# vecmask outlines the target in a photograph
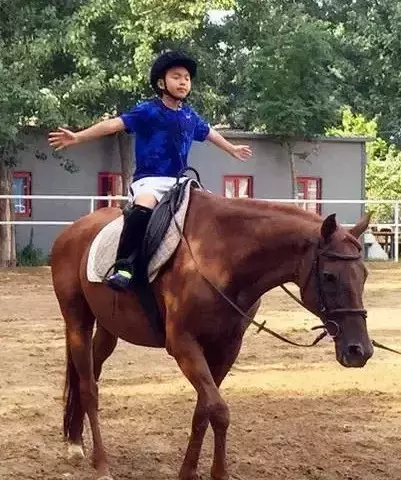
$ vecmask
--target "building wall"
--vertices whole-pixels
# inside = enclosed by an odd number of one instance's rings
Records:
[[[43,133],[29,134],[26,140],[27,149],[20,154],[20,163],[16,170],[32,172],[32,195],[98,195],[98,173],[103,171],[116,172],[120,171],[117,141],[114,137],[105,138],[98,141],[71,148],[62,155],[74,162],[80,169],[78,173],[70,173],[60,166],[60,161],[54,158]],[[263,136],[234,133],[226,133],[233,143],[250,144],[255,155],[247,162],[241,162],[232,158],[209,143],[195,144],[191,152],[189,164],[199,171],[205,187],[219,194],[223,194],[223,175],[252,175],[254,180],[254,197],[268,199],[291,198],[290,171],[286,151],[280,144],[273,140]],[[322,199],[359,199],[364,197],[364,159],[365,145],[363,141],[326,140],[316,143],[300,142],[295,145],[297,176],[322,177]],[[26,220],[74,220],[89,212],[89,201],[49,200],[34,200],[32,204],[32,217]],[[47,253],[56,237],[63,227],[57,226],[30,226],[17,226],[16,231],[17,244],[20,248],[28,243],[32,231],[34,245]],[[344,223],[351,223],[359,217],[361,210],[360,205],[331,205],[323,207],[323,215],[336,212],[340,221]],[[36,153],[43,153],[47,156],[46,160],[37,159]]]

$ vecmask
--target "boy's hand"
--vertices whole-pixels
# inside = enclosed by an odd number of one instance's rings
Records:
[[[248,160],[252,155],[252,151],[250,147],[247,145],[234,145],[231,154],[233,157],[239,160],[244,161]]]
[[[57,151],[78,143],[78,139],[77,134],[67,129],[59,127],[57,132],[50,132],[48,139],[50,146],[54,148],[56,152]]]

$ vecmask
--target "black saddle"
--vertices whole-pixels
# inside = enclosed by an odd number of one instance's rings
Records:
[[[183,202],[188,183],[191,182],[191,188],[196,188],[203,189],[198,172],[190,166],[185,171],[181,172],[177,178],[176,184],[164,195],[152,214],[151,218],[147,227],[141,251],[137,263],[136,270],[139,274],[133,284],[133,289],[138,296],[142,306],[149,319],[152,326],[156,333],[165,335],[165,326],[152,290],[147,273],[148,265],[150,260],[157,250],[163,239],[175,214],[176,214]],[[196,179],[188,177],[181,181],[183,173],[188,170],[192,170],[196,175]]]
[[[144,262],[147,265],[161,243],[167,231],[174,216],[181,206],[184,199],[186,189],[189,182],[191,182],[191,188],[202,188],[199,182],[191,178],[186,178],[185,180],[175,185],[164,195],[152,214],[151,218],[147,227],[143,243],[141,255]]]

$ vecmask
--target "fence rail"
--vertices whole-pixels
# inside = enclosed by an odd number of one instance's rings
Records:
[[[393,222],[385,222],[371,223],[370,228],[390,229],[392,233],[388,233],[391,237],[392,242],[390,248],[393,260],[399,262],[400,250],[400,208],[401,200],[382,200],[350,199],[329,199],[315,200],[293,199],[284,199],[271,198],[267,199],[258,199],[264,201],[276,202],[290,204],[295,204],[306,209],[308,204],[317,205],[359,205],[363,206],[374,205],[376,206],[383,205],[391,206],[393,211]],[[8,199],[13,200],[45,200],[52,201],[56,200],[79,201],[88,201],[88,213],[95,211],[96,201],[107,201],[110,206],[112,202],[119,201],[125,201],[129,198],[126,196],[103,196],[81,195],[0,195],[0,200]],[[60,226],[73,224],[73,221],[69,221],[47,220],[20,220],[0,221],[0,225]],[[342,224],[345,226],[352,226],[348,224]]]

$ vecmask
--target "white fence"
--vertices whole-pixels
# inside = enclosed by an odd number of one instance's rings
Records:
[[[94,212],[95,208],[95,202],[99,200],[107,200],[110,205],[112,201],[124,201],[128,199],[128,197],[122,196],[95,196],[53,195],[0,195],[0,200],[6,199],[19,200],[47,200],[52,201],[57,200],[88,201],[89,204],[88,209],[88,213]],[[0,224],[23,225],[68,225],[73,223],[73,221],[48,221],[15,220],[11,221],[0,221]]]
[[[380,234],[390,240],[387,246],[391,251],[391,258],[398,263],[400,256],[400,208],[401,200],[349,200],[345,199],[321,200],[270,199],[260,199],[266,201],[296,204],[303,208],[307,209],[308,204],[314,205],[318,204],[327,205],[360,205],[364,207],[371,205],[385,205],[392,208],[393,216],[392,222],[371,223],[369,227],[377,229],[376,235],[380,237]],[[125,201],[129,197],[123,196],[98,196],[66,195],[0,195],[0,200],[4,199],[21,200],[44,200],[53,201],[57,200],[78,201],[88,201],[88,213],[94,211],[96,207],[96,202],[100,200],[107,201],[109,205],[114,201]],[[64,225],[68,225],[74,223],[71,221],[64,221],[50,220],[46,221],[23,219],[25,220],[0,221],[0,224],[19,225],[41,225],[45,226]],[[387,232],[380,233],[384,228]],[[347,227],[352,225],[343,224]]]

